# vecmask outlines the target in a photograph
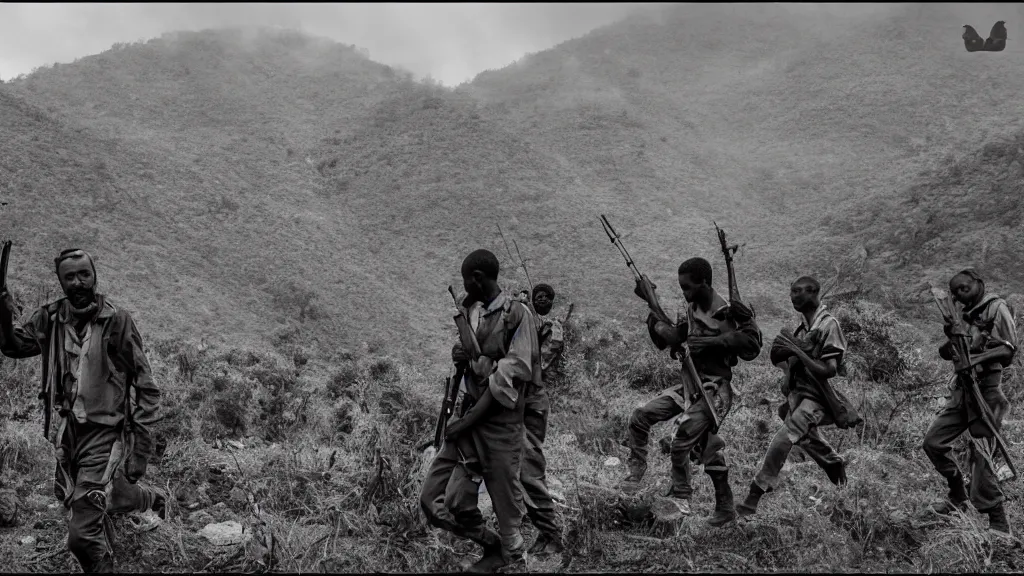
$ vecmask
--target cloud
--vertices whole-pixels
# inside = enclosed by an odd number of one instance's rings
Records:
[[[177,4],[4,4],[0,4],[0,78],[9,78],[55,62],[64,63],[109,49],[112,44],[152,38],[167,32],[237,26],[280,25],[366,48],[374,60],[410,70],[418,76],[430,75],[450,86],[465,81],[484,70],[502,67],[530,52],[537,52],[619,19],[637,9],[638,3],[581,3],[400,4],[392,3],[332,4],[227,4],[205,3]]]

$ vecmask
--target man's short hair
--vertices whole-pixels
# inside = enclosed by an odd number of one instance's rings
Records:
[[[803,276],[794,281],[792,285],[803,284],[808,284],[812,288],[812,292],[816,293],[820,292],[821,288],[820,284],[814,277],[810,276]]]
[[[690,276],[694,281],[711,286],[713,277],[712,268],[708,261],[699,257],[695,257],[685,261],[678,267],[678,275],[686,274]]]
[[[542,292],[547,293],[549,299],[554,299],[555,293],[553,288],[548,284],[544,283],[540,283],[535,286],[533,290],[533,297],[536,297],[538,293]]]
[[[473,271],[478,270],[482,272],[488,279],[497,280],[499,272],[499,262],[496,256],[490,251],[483,249],[478,249],[469,254],[464,260],[462,264],[461,271],[464,276],[470,275]]]
[[[87,258],[92,268],[93,274],[95,277],[96,273],[94,260],[90,254],[83,250],[78,248],[73,248],[64,250],[54,259],[55,273],[59,274],[59,266],[63,261],[72,259]]]

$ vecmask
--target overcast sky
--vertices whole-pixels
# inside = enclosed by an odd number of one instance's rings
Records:
[[[368,49],[372,60],[405,68],[420,77],[429,74],[447,85],[457,84],[484,70],[503,67],[527,53],[537,52],[621,18],[634,9],[629,3],[545,4],[533,3],[451,4],[201,4],[16,4],[4,3],[0,5],[0,78],[7,79],[54,62],[65,63],[109,49],[113,43],[152,38],[173,30],[195,30],[237,25],[283,25]]]

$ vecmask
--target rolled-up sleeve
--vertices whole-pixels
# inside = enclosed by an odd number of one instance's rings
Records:
[[[532,315],[524,311],[518,315],[521,319],[515,331],[506,355],[497,362],[495,370],[489,378],[488,387],[495,400],[507,409],[514,409],[519,398],[519,392],[514,385],[514,380],[532,382],[534,378],[534,365],[539,362],[539,348],[537,330]]]
[[[48,318],[45,309],[41,308],[36,310],[27,322],[21,326],[13,326],[12,338],[5,338],[0,330],[0,350],[5,356],[18,359],[33,357],[42,353],[41,345],[45,345],[48,338]]]
[[[847,350],[847,343],[845,337],[837,320],[833,317],[823,321],[819,329],[822,339],[822,351],[819,360],[826,361],[830,359],[835,359],[838,364],[842,364],[843,359]]]

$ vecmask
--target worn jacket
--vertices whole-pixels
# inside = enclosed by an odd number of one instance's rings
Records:
[[[521,420],[522,406],[532,387],[541,385],[540,350],[534,316],[525,305],[508,297],[505,293],[501,291],[489,304],[465,301],[471,327],[475,333],[482,355],[492,358],[495,362],[493,373],[487,378],[486,383],[497,403],[510,414],[496,413],[495,418],[515,418],[513,414],[518,411]],[[483,392],[482,387],[468,381],[472,376],[467,374],[463,385],[467,394],[474,400]]]
[[[712,382],[716,384],[731,383],[733,374],[732,369],[740,359],[750,361],[757,357],[760,352],[762,343],[761,332],[754,319],[738,323],[732,316],[729,310],[729,303],[713,290],[712,304],[707,313],[700,311],[695,304],[691,304],[677,315],[677,325],[688,324],[687,337],[714,337],[719,345],[692,352],[692,361],[703,382]],[[648,319],[649,334],[652,340],[659,349],[664,350],[668,345],[654,329],[653,314]]]
[[[541,383],[539,348],[534,316],[522,303],[510,299],[502,292],[490,302],[486,303],[464,301],[470,324],[476,336],[482,354],[495,360],[493,372],[484,380],[477,381],[469,370],[462,383],[461,414],[465,413],[481,396],[486,386],[494,397],[494,403],[487,415],[473,425],[468,434],[461,435],[455,440],[461,455],[472,472],[477,473],[515,463],[521,454],[524,436],[523,419],[531,387]]]
[[[977,305],[963,311],[963,317],[968,329],[968,339],[971,353],[979,353],[998,346],[1006,346],[1015,354],[1018,346],[1015,320],[1005,300],[994,294],[985,294]],[[981,374],[989,374],[1002,371],[1004,367],[999,361],[981,364]],[[950,345],[948,340],[939,350],[940,356],[949,361],[952,357]]]
[[[76,333],[70,304],[65,298],[37,309],[26,323],[13,329],[13,339],[4,339],[0,333],[0,351],[10,358],[27,358],[41,354],[43,362],[43,394],[51,400],[50,406],[57,408],[62,417],[74,418],[80,423],[88,422],[108,426],[119,426],[129,414],[135,453],[150,456],[152,451],[151,426],[159,420],[160,393],[155,384],[139,331],[129,312],[114,305],[108,300],[101,298],[100,309],[88,323],[85,334],[81,337]],[[135,391],[134,406],[132,410],[129,392],[133,387]]]
[[[541,379],[529,387],[527,397],[527,409],[542,412],[550,409],[550,400],[547,394],[547,386],[558,374],[559,366],[558,366],[563,348],[563,330],[561,322],[556,318],[547,319],[535,313],[533,319],[538,331],[538,341],[540,349],[540,363]]]

